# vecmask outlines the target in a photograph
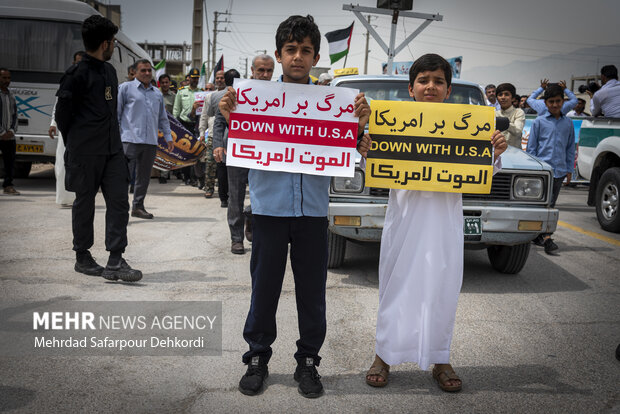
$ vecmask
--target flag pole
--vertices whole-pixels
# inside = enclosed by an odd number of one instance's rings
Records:
[[[347,46],[347,54],[345,55],[345,59],[343,69],[346,67],[347,57],[348,59],[348,54],[350,51],[350,42],[351,40],[354,23],[353,21],[351,25],[351,31],[350,29],[349,36]]]

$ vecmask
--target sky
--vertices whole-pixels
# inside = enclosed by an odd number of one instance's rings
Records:
[[[509,1],[487,0],[413,0],[413,12],[438,14],[443,15],[443,21],[432,23],[395,57],[395,61],[410,61],[426,53],[437,53],[447,58],[463,56],[462,78],[483,84],[488,83],[477,76],[478,68],[493,66],[501,67],[516,62],[528,62],[552,55],[571,55],[560,59],[569,64],[571,60],[578,61],[592,73],[598,73],[601,67],[609,61],[620,62],[620,56],[600,54],[572,54],[581,49],[620,43],[620,1],[616,0],[525,0]],[[218,29],[225,31],[217,34],[217,56],[224,55],[225,69],[235,68],[245,75],[245,60],[265,50],[272,56],[275,49],[275,32],[279,23],[294,14],[312,14],[322,34],[344,28],[355,22],[351,45],[346,67],[358,67],[363,74],[366,30],[352,12],[342,10],[342,5],[348,3],[331,0],[302,1],[298,0],[206,0],[208,22],[203,27],[204,44],[203,59],[207,59],[207,41],[213,37],[214,12],[230,13],[219,17]],[[103,0],[108,3],[121,5],[123,31],[136,42],[144,42],[190,43],[193,0]],[[385,51],[370,37],[368,74],[380,74],[382,62],[387,61]],[[400,17],[398,21],[396,42],[397,46],[421,24],[424,20]],[[371,23],[387,44],[389,40],[391,17],[374,15]],[[330,65],[327,41],[323,35],[318,66],[336,68],[344,67],[344,59]],[[539,81],[534,77],[517,85],[517,89],[536,87]],[[358,5],[376,8],[375,0],[360,0]],[[277,64],[275,74],[280,76],[281,72]]]

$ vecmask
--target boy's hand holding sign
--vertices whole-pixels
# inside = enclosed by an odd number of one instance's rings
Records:
[[[495,128],[494,108],[486,106],[444,104],[417,102],[375,101],[371,103],[372,109],[369,132],[372,138],[366,170],[366,185],[376,187],[447,192],[489,193],[491,188],[491,179],[493,171],[493,149],[491,137]]]

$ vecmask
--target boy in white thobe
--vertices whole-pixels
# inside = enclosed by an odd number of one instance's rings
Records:
[[[380,387],[387,385],[388,366],[405,362],[415,362],[426,371],[434,363],[433,375],[443,391],[459,391],[462,383],[449,364],[450,347],[458,298],[462,282],[463,268],[463,215],[461,194],[391,189],[381,243],[379,270],[379,306],[376,335],[376,354],[375,361],[365,377],[369,385]],[[451,90],[451,67],[445,59],[435,54],[428,54],[421,57],[415,62],[410,71],[409,93],[417,102],[443,102],[449,97]],[[494,149],[495,161],[494,170],[501,168],[498,157],[507,147],[505,138],[499,131],[495,131],[491,139]]]

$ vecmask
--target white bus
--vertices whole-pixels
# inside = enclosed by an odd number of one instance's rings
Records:
[[[81,24],[89,16],[100,13],[88,5],[76,0],[0,0],[0,66],[10,69],[12,79],[10,89],[16,98],[18,114],[18,129],[16,135],[17,155],[15,177],[23,178],[28,176],[32,162],[53,162],[55,157],[57,138],[52,140],[48,135],[55,97],[62,75],[72,62],[74,53],[84,49],[81,36]],[[127,67],[140,59],[151,59],[145,51],[119,31],[116,36],[117,44],[114,54],[110,62],[116,69],[119,83],[126,79]]]

